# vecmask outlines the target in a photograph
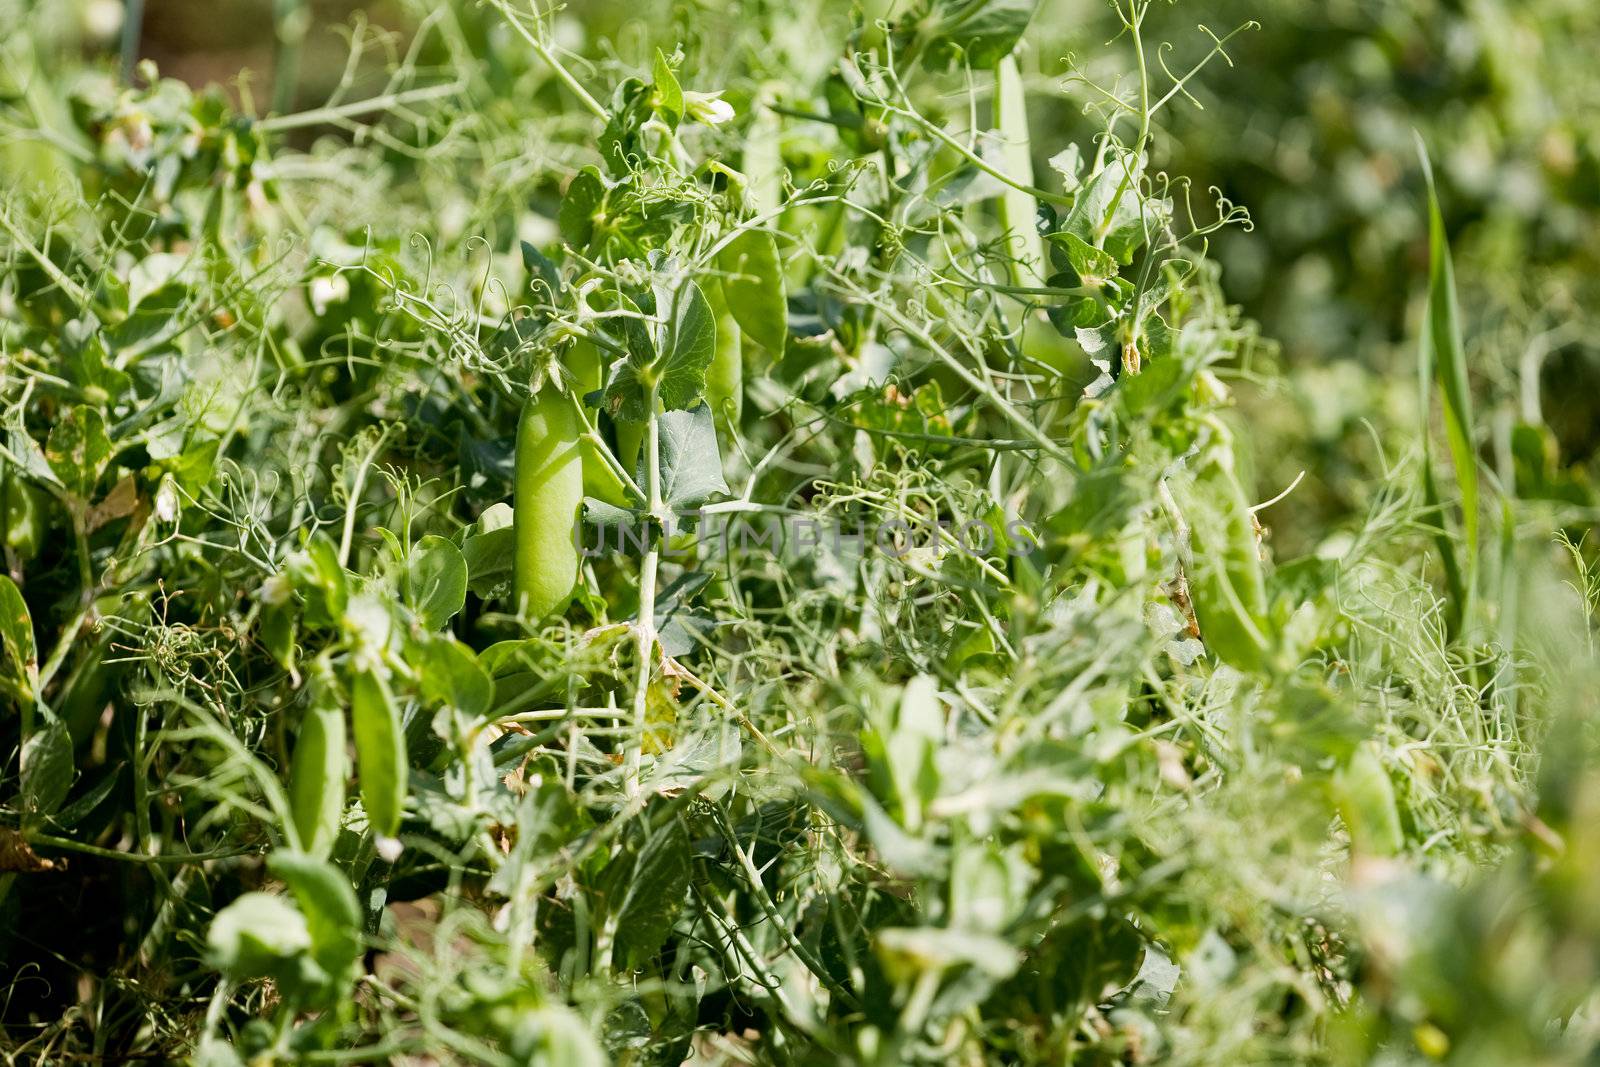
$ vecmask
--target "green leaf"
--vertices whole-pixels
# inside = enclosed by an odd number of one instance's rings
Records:
[[[407,793],[408,775],[406,743],[398,711],[383,680],[371,670],[357,670],[351,678],[350,689],[353,732],[356,746],[361,796],[371,828],[380,836],[393,837],[399,829]]]
[[[671,128],[676,128],[684,116],[684,96],[679,83],[664,53],[658,47],[655,52],[653,71],[654,89],[651,103]]]
[[[5,445],[8,456],[17,471],[36,483],[49,487],[64,488],[43,451],[35,440],[20,426],[8,428],[5,434]]]
[[[669,290],[657,292],[657,308],[666,307],[658,349],[659,396],[664,409],[668,411],[691,408],[699,402],[704,392],[706,371],[715,355],[715,321],[709,304],[696,282],[684,278]]]
[[[587,248],[595,237],[595,217],[604,204],[606,197],[606,184],[598,169],[590,165],[582,168],[569,184],[558,211],[558,225],[563,238],[570,244],[579,249]]]
[[[0,575],[0,637],[4,643],[6,664],[31,697],[38,689],[38,669],[37,650],[30,612],[15,582],[8,575]]]
[[[432,702],[456,708],[469,718],[481,719],[490,712],[494,695],[493,681],[470,648],[450,636],[440,636],[428,640],[420,646],[420,656],[416,664],[421,676],[421,688],[424,696]]]
[[[97,409],[85,404],[70,409],[52,428],[45,449],[45,454],[54,473],[63,484],[82,500],[89,500],[111,454],[111,446],[103,417]]]
[[[58,809],[49,820],[53,826],[64,828],[71,828],[93,813],[116,789],[120,782],[125,763],[119,763],[70,803]]]
[[[406,574],[405,599],[424,627],[430,630],[440,630],[464,606],[468,583],[468,567],[461,551],[450,541],[440,536],[429,534],[420,539],[411,551]]]
[[[1264,574],[1248,505],[1236,473],[1232,438],[1219,423],[1213,425],[1218,440],[1190,463],[1188,477],[1174,476],[1170,481],[1173,497],[1189,530],[1188,589],[1203,643],[1223,661],[1243,671],[1261,670],[1271,649],[1266,633],[1267,601]]]
[[[340,565],[336,547],[323,533],[312,534],[301,550],[290,555],[286,561],[286,571],[295,589],[305,599],[305,619],[310,625],[337,626],[342,622],[348,605],[348,582],[344,568]]]
[[[563,297],[565,291],[559,266],[526,240],[519,242],[521,256],[524,267],[529,277],[529,283],[534,289],[541,302],[554,303]],[[537,291],[542,287],[544,292]]]
[[[262,892],[248,892],[237,899],[215,915],[207,935],[208,958],[211,965],[235,981],[292,974],[287,963],[311,949],[312,939],[305,918],[295,906],[282,897]]]
[[[647,838],[627,873],[626,888],[614,911],[617,930],[616,946],[619,956],[631,970],[642,966],[658,951],[669,933],[689,887],[690,840],[682,821],[674,818]],[[613,863],[626,859],[620,856]]]
[[[1114,154],[1077,194],[1073,207],[1062,224],[1062,231],[1074,234],[1091,247],[1103,249],[1119,263],[1128,264],[1158,223],[1156,201],[1142,200],[1138,186],[1143,173],[1142,164],[1134,164],[1125,154]]]
[[[715,494],[729,492],[723,473],[714,420],[709,406],[703,402],[689,411],[667,411],[658,417],[660,472],[660,485],[663,498],[668,505],[679,510],[691,510]],[[645,473],[641,466],[637,478],[642,485]]]
[[[478,522],[464,535],[461,552],[467,569],[469,590],[481,597],[486,597],[511,580],[514,558],[515,542],[512,507],[502,502],[490,506],[479,517]]]
[[[661,406],[668,411],[691,408],[701,400],[705,389],[707,371],[717,351],[714,314],[702,291],[692,279],[680,278],[675,282],[661,278],[654,287],[652,307],[640,309],[652,317],[648,327],[638,319],[625,320],[625,340],[629,354],[613,363],[605,393],[608,406],[615,419],[643,423],[647,418],[652,383]]]
[[[975,69],[988,69],[1013,51],[1027,28],[1038,5],[1038,0],[926,0],[912,8],[902,22],[910,31],[909,35],[924,46],[930,65],[946,68],[964,62]]]
[[[729,308],[742,331],[773,353],[781,355],[785,348],[788,335],[785,281],[775,239],[770,231],[762,229],[746,229],[735,238],[718,254],[718,267],[725,275],[722,280],[723,293]]]
[[[362,914],[355,894],[346,875],[332,864],[314,856],[286,850],[277,850],[266,860],[269,871],[288,886],[301,912],[309,937],[312,957],[328,978],[332,993],[336,995],[355,978],[354,968],[362,952]]]
[[[1048,235],[1049,239],[1060,251],[1067,264],[1075,275],[1079,285],[1096,287],[1118,274],[1116,260],[1109,252],[1092,246],[1077,234],[1069,231],[1062,231]]]
[[[880,960],[891,975],[909,977],[928,971],[937,973],[959,966],[970,966],[991,980],[1004,980],[1015,972],[1021,960],[1020,952],[1006,940],[985,934],[933,927],[889,927],[876,932],[874,943]]]
[[[41,706],[37,710],[39,718],[21,750],[21,791],[26,811],[33,814],[50,815],[58,809],[70,790],[76,773],[73,745],[68,729],[55,715]]]
[[[939,778],[934,755],[942,745],[945,737],[945,715],[939,699],[936,681],[930,675],[918,675],[906,684],[897,706],[892,727],[884,741],[883,750],[906,826],[914,831],[920,827],[924,810],[937,794]]]

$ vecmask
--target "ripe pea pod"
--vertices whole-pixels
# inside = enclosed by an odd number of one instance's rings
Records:
[[[315,857],[324,858],[329,854],[338,835],[346,798],[346,781],[348,774],[345,715],[326,689],[320,686],[313,690],[312,704],[302,721],[291,762],[290,789],[290,806],[302,850]]]
[[[639,457],[642,449],[645,427],[645,423],[618,419],[615,424],[617,443],[617,457],[626,471],[635,472],[636,479],[639,466]]]
[[[716,324],[716,342],[715,353],[706,375],[706,398],[713,413],[726,421],[728,426],[737,428],[742,413],[743,393],[743,362],[741,350],[742,330],[737,320],[730,310],[721,281],[713,275],[702,280],[701,287],[714,313]]]
[[[1270,651],[1266,630],[1267,600],[1263,570],[1248,504],[1236,473],[1232,436],[1220,422],[1207,420],[1214,437],[1211,445],[1189,463],[1189,477],[1172,479],[1173,495],[1188,528],[1189,550],[1186,562],[1189,594],[1203,642],[1221,660],[1241,670],[1254,671],[1264,668]]]
[[[357,669],[350,679],[351,715],[356,748],[361,798],[372,830],[381,836],[392,837],[399,831],[407,791],[408,763],[406,743],[398,711],[383,680],[371,669]]]
[[[540,620],[566,605],[576,584],[580,561],[575,527],[584,494],[580,418],[570,398],[547,386],[530,398],[524,406],[519,423],[515,452],[515,467],[513,596],[519,613],[532,620]]]
[[[1392,783],[1373,743],[1365,742],[1356,749],[1347,765],[1336,771],[1333,780],[1334,800],[1349,833],[1353,850],[1359,854],[1388,856],[1400,853],[1404,843],[1404,836]]]
[[[584,494],[619,507],[627,505],[627,492],[622,480],[600,452],[602,446],[585,435],[581,445]],[[572,375],[574,401],[588,410],[583,398],[603,388],[605,367],[599,348],[587,339],[578,339],[567,352],[565,365]]]
[[[779,357],[783,354],[788,336],[785,282],[774,236],[769,230],[749,229],[740,233],[718,254],[718,266],[725,275],[722,284],[726,305],[744,333]]]

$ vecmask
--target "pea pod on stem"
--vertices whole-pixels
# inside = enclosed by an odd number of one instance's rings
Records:
[[[571,399],[547,384],[526,401],[519,420],[515,449],[513,598],[518,613],[534,622],[545,618],[566,604],[576,584],[580,563],[575,527],[584,494],[582,452],[583,420]]]
[[[293,753],[290,780],[290,808],[302,848],[314,857],[325,858],[331,850],[338,835],[346,798],[346,779],[348,775],[345,712],[322,685],[316,685],[312,693],[312,704],[303,718]]]

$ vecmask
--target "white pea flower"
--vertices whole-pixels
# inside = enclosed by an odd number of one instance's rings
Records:
[[[174,522],[178,517],[180,506],[176,485],[172,478],[169,474],[161,480],[154,501],[154,508],[157,518],[163,522]]]
[[[309,298],[314,313],[318,316],[324,315],[329,305],[346,301],[350,292],[349,281],[341,274],[317,276],[311,280],[309,288]]]
[[[717,125],[731,120],[735,114],[734,107],[721,99],[722,91],[707,93],[685,90],[683,94],[686,113],[688,117],[708,125]]]
[[[270,606],[279,606],[288,602],[292,595],[292,585],[287,573],[278,573],[269,577],[262,582],[258,595],[258,599],[262,604]]]

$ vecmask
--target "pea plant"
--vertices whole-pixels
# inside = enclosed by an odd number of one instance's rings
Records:
[[[723,30],[681,23],[576,44],[570,13],[487,0],[424,6],[403,38],[356,23],[335,97],[306,113],[190,88],[144,63],[128,83],[51,52],[41,20],[4,92],[0,237],[0,634],[4,639],[0,914],[9,959],[0,1033],[17,1062],[656,1064],[1310,1062],[1441,1056],[1476,1023],[1441,1001],[1382,917],[1435,898],[1465,909],[1477,865],[1549,846],[1572,819],[1540,805],[1536,756],[1550,699],[1528,664],[1589,661],[1520,635],[1505,598],[1537,516],[1479,465],[1446,233],[1435,211],[1415,449],[1344,549],[1278,561],[1265,524],[1294,488],[1254,484],[1251,397],[1275,373],[1268,348],[1228,302],[1207,242],[1252,226],[1245,210],[1160,168],[1164,122],[1239,33],[1198,29],[1199,63],[1176,71],[1147,32],[1148,0],[1117,0],[1104,57],[1044,79],[1036,43],[1060,31],[1030,0],[926,0],[880,12],[817,4],[718,6]],[[1448,453],[1427,444],[1434,398],[1442,398]],[[1538,1003],[1515,1032],[1556,1042]]]

